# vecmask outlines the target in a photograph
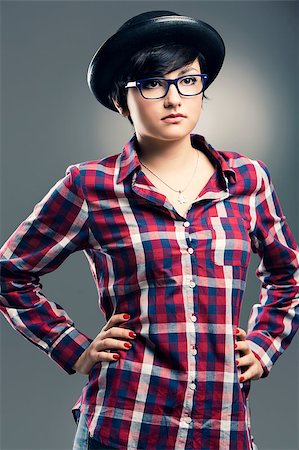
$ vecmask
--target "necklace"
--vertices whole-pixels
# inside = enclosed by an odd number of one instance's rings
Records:
[[[169,188],[175,192],[178,192],[179,194],[177,198],[177,199],[181,204],[186,203],[187,203],[187,199],[185,195],[183,193],[187,188],[191,182],[196,172],[197,167],[198,165],[199,157],[199,153],[198,151],[197,158],[195,168],[191,177],[188,183],[185,187],[184,189],[178,189],[180,190],[175,189],[170,186],[165,182],[157,175],[150,169],[144,164],[142,163],[140,159],[139,159],[142,166],[143,166],[148,170],[155,176],[164,184]]]

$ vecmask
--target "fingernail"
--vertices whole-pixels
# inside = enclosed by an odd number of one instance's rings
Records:
[[[120,355],[116,354],[114,354],[113,357],[115,359],[119,359],[120,357]]]
[[[237,348],[237,344],[234,344],[234,348],[236,349]]]
[[[135,333],[131,331],[129,333],[130,338],[131,337],[136,337],[136,333]]]
[[[126,348],[130,348],[133,346],[129,343],[124,343],[124,345]]]
[[[236,365],[239,365],[239,361],[237,359],[236,361]]]
[[[130,315],[128,314],[124,314],[123,317],[125,319],[129,319],[130,317]]]
[[[238,327],[236,330],[237,335],[240,331],[240,329]]]
[[[239,382],[243,382],[244,381],[244,377],[242,375],[239,380],[241,381]]]

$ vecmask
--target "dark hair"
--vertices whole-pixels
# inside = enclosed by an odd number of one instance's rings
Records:
[[[128,61],[122,72],[114,80],[114,85],[109,95],[110,101],[113,97],[122,108],[127,109],[127,91],[124,87],[128,81],[154,76],[162,76],[194,61],[197,56],[201,70],[201,73],[206,73],[206,62],[204,56],[195,47],[174,43],[167,43],[145,48],[135,53]],[[129,114],[128,119],[133,126],[132,120]],[[208,98],[203,91],[203,98]]]

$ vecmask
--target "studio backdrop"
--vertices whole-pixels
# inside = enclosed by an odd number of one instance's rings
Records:
[[[208,90],[199,122],[194,132],[204,135],[214,149],[235,151],[265,162],[268,166],[284,212],[294,236],[298,239],[298,125],[299,121],[298,106],[298,2],[276,1],[164,1],[160,2],[150,1],[1,1],[2,32],[1,95],[2,99],[1,186],[1,246],[33,208],[64,173],[68,165],[118,153],[133,134],[133,129],[127,120],[100,105],[89,91],[86,81],[88,63],[99,46],[129,18],[147,10],[172,10],[178,13],[199,18],[215,27],[223,37],[226,47],[226,57],[220,75]],[[1,450],[66,450],[71,448],[76,428],[71,409],[87,380],[87,376],[78,374],[68,375],[44,353],[13,330],[1,314]],[[277,362],[267,378],[252,382],[250,397],[253,435],[260,450],[294,450],[299,448],[298,427],[298,335],[290,347]],[[85,255],[80,252],[72,255],[54,272],[45,276],[41,280],[46,297],[63,306],[80,330],[94,339],[106,321],[98,305],[98,296]],[[252,304],[258,302],[259,281],[254,274],[260,259],[252,253],[240,326],[246,329],[248,316]]]

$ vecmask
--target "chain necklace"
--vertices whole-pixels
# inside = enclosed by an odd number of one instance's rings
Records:
[[[191,182],[196,172],[197,167],[198,165],[199,157],[199,153],[198,151],[197,158],[197,159],[194,171],[188,183],[185,187],[186,188],[177,190],[173,188],[170,186],[165,182],[157,175],[150,169],[144,164],[142,163],[140,159],[139,160],[142,166],[143,166],[148,170],[155,176],[164,184],[169,188],[175,192],[178,192],[179,194],[177,198],[178,202],[182,203],[180,204],[187,203],[187,199],[185,195],[183,193],[187,188]]]

